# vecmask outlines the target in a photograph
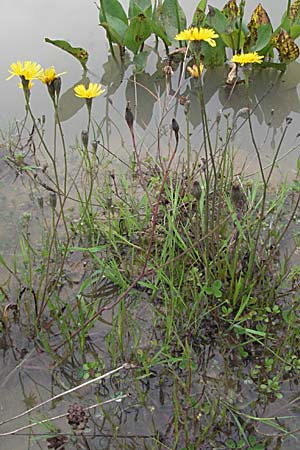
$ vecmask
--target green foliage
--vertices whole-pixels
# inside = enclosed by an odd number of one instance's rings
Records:
[[[227,27],[227,20],[225,16],[219,9],[211,7],[210,11],[207,15],[205,24],[214,29],[217,33],[221,35],[226,31]]]
[[[136,55],[141,51],[146,40],[152,35],[162,40],[167,50],[170,45],[181,45],[175,39],[176,35],[187,27],[187,20],[183,9],[177,0],[165,0],[154,7],[151,0],[130,0],[127,15],[119,0],[101,0],[99,7],[99,23],[106,31],[112,53],[114,56],[113,42],[121,48],[125,47]],[[241,17],[237,15],[232,16],[210,5],[209,10],[206,14],[207,0],[201,0],[198,4],[194,13],[192,25],[199,27],[209,27],[213,29],[219,34],[220,38],[216,41],[218,47],[214,48],[203,43],[202,49],[206,67],[213,67],[223,65],[226,60],[226,47],[231,49],[235,52],[240,50],[255,52],[265,55],[274,56],[273,47],[279,49],[275,38],[282,28],[289,34],[291,41],[290,48],[293,49],[294,58],[288,56],[279,52],[281,62],[286,64],[297,57],[297,47],[294,41],[300,34],[300,23],[299,14],[294,17],[283,16],[282,21],[274,33],[271,23],[264,23],[252,24],[251,31],[248,30]],[[88,54],[85,49],[72,47],[68,42],[61,40],[51,40],[46,37],[45,41],[51,43],[73,55],[82,65],[86,69]],[[145,55],[134,62],[137,71],[142,72],[145,68],[147,59]],[[278,66],[276,62],[266,61],[260,67],[272,67],[279,70],[285,70],[285,64]]]
[[[173,44],[179,43],[174,39],[177,34],[182,30],[186,28],[186,17],[184,11],[180,5],[178,0],[164,0],[159,18],[159,19],[163,26],[165,31],[168,38]]]
[[[129,5],[128,16],[130,20],[142,14],[149,18],[151,18],[152,14],[152,1],[150,0],[130,0]]]
[[[193,25],[198,27],[198,28],[202,26],[203,21],[205,17],[205,12],[207,4],[207,0],[201,0],[198,4],[194,13],[193,18]]]
[[[78,60],[81,64],[84,69],[86,69],[86,65],[88,61],[88,52],[84,49],[80,47],[74,47],[66,41],[62,40],[54,40],[47,38],[45,38],[45,42],[50,43],[55,46],[65,51],[70,54]]]
[[[263,49],[264,49],[270,45],[271,38],[273,33],[271,24],[270,23],[266,23],[266,24],[259,25],[258,29],[257,30],[257,39],[256,43],[251,49],[251,51],[255,51],[259,52],[260,50],[264,55]]]

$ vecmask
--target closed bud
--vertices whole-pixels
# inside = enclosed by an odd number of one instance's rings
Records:
[[[96,142],[98,141],[94,140],[91,145],[92,145],[92,150],[94,154],[96,154],[97,148],[98,143]]]
[[[57,100],[58,100],[60,94],[61,88],[61,77],[58,77],[53,80],[53,82],[54,88]]]
[[[84,130],[82,130],[81,134],[81,138],[83,146],[86,148],[88,147],[88,142],[89,138],[88,131]]]
[[[134,117],[130,106],[130,102],[127,102],[127,104],[125,112],[125,119],[129,128],[132,129],[134,120]]]
[[[47,86],[48,92],[52,100],[55,101],[55,92],[54,81],[50,82],[52,83],[47,84]]]
[[[52,209],[54,210],[56,208],[57,202],[57,198],[56,193],[50,193],[49,196],[49,203]]]

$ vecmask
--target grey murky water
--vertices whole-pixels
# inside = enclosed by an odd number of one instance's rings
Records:
[[[0,88],[1,95],[0,128],[5,132],[13,119],[22,119],[24,112],[23,94],[17,87],[16,80],[5,81],[7,70],[13,61],[30,59],[36,61],[47,67],[53,64],[59,72],[64,71],[68,72],[63,77],[63,91],[68,90],[81,79],[82,73],[81,67],[72,57],[44,42],[44,37],[67,40],[74,45],[86,48],[90,55],[88,66],[91,71],[90,78],[95,82],[108,80],[112,74],[108,61],[108,47],[103,29],[98,26],[98,13],[93,0],[62,0],[44,1],[28,0],[24,2],[13,0],[2,0],[1,6],[2,22],[0,29],[0,37],[2,44]],[[270,83],[275,81],[274,73],[258,74],[252,86],[257,100],[261,99],[270,87],[271,93],[261,103],[256,112],[253,121],[258,142],[262,149],[265,163],[269,161],[280,136],[287,116],[293,118],[282,153],[286,153],[296,145],[300,122],[299,118],[300,108],[299,95],[300,75],[300,63],[294,62],[271,90]],[[6,354],[5,350],[1,350],[0,375],[0,418],[7,418],[22,410],[35,398],[39,400],[51,395],[51,378],[48,372],[48,361],[36,354],[29,359],[21,370],[17,369],[6,379],[9,374],[18,365],[18,355]],[[16,221],[21,212],[26,210],[30,201],[21,184],[7,176],[6,167],[0,165],[0,186],[1,190],[0,207],[0,247],[7,256],[16,250],[11,246],[11,239],[15,234]],[[104,95],[94,102],[94,116],[100,121],[108,113],[110,119],[127,139],[127,130],[123,122],[123,115],[119,113],[125,109],[126,98],[131,96],[132,84],[127,79],[131,73],[129,68],[121,84],[111,87],[109,98],[113,106],[108,103],[108,96]],[[213,120],[217,112],[226,105],[226,99],[222,88],[226,71],[219,69],[205,76],[205,86],[209,116]],[[151,135],[150,130],[155,121],[156,104],[151,104],[146,92],[140,89],[137,103],[140,132]],[[43,86],[36,82],[32,96],[32,104],[37,116],[45,115],[51,117],[52,111],[48,96]],[[72,144],[75,137],[86,125],[86,109],[81,107],[76,114],[64,122],[64,129],[67,137]],[[247,160],[249,171],[257,166],[253,157],[253,148],[246,131],[242,128],[235,138],[235,146]],[[0,450],[18,450],[44,448],[32,443],[30,438],[19,436],[6,439],[0,438]],[[232,96],[231,103],[225,106],[225,111],[237,115],[245,105],[242,88],[238,88],[237,92]],[[285,2],[265,0],[264,4],[276,25],[279,20]],[[280,173],[285,174],[293,172],[297,153],[292,153],[281,162]],[[109,139],[116,152],[123,153],[119,135],[112,126]],[[192,111],[193,139],[197,142],[199,112],[195,103]],[[141,82],[150,87],[154,86],[152,77],[153,69],[150,62],[151,72],[141,76]],[[198,1],[188,0],[184,6],[190,19]],[[256,0],[247,0],[247,16],[257,4]],[[210,2],[217,6],[222,6],[223,1],[217,0]],[[68,112],[68,105],[62,105],[63,110]],[[242,123],[241,116],[237,121],[237,127]],[[187,81],[182,88],[183,93],[189,82]],[[20,339],[19,346],[21,351],[23,343]],[[60,408],[65,411],[65,403]]]

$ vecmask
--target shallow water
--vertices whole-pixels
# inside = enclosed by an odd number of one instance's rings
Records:
[[[105,116],[108,120],[103,128],[106,138],[119,156],[124,157],[121,136],[129,142],[128,131],[123,119],[126,100],[133,97],[132,82],[127,78],[131,76],[130,67],[125,74],[123,82],[108,58],[108,47],[103,29],[98,26],[98,16],[96,6],[92,0],[55,0],[51,2],[31,0],[24,2],[2,0],[1,11],[4,18],[0,32],[1,41],[6,44],[2,47],[0,90],[1,96],[0,127],[4,133],[13,119],[22,119],[24,112],[24,103],[22,93],[17,87],[16,80],[5,81],[6,72],[12,61],[30,59],[40,62],[43,66],[55,65],[58,72],[67,71],[63,78],[63,93],[72,88],[82,77],[81,67],[72,57],[44,42],[44,37],[65,39],[76,45],[86,48],[90,52],[89,76],[92,81],[102,82],[109,92],[95,101],[93,112],[99,122]],[[299,103],[300,63],[296,62],[291,64],[286,73],[278,80],[278,74],[271,71],[256,75],[251,87],[254,99],[259,102],[269,88],[271,92],[258,106],[253,119],[256,137],[266,165],[271,160],[271,156],[280,138],[287,116],[294,119],[290,126],[282,153],[288,153],[290,149],[298,145],[300,102]],[[13,343],[1,342],[0,383],[0,419],[8,418],[27,407],[31,401],[44,399],[62,389],[65,374],[60,374],[62,383],[55,382],[49,373],[50,359],[34,351],[19,369],[20,354],[24,346],[31,351],[29,336],[27,341],[15,330]],[[15,252],[13,241],[16,231],[16,224],[21,213],[31,208],[32,202],[19,179],[14,179],[0,159],[0,186],[1,190],[0,207],[0,250],[7,257]],[[237,116],[237,129],[244,119],[239,114],[246,105],[242,87],[238,88],[228,104],[223,87],[227,70],[217,69],[206,74],[204,78],[208,114],[212,121],[220,110]],[[143,89],[139,89],[136,104],[139,135],[151,141],[152,130],[156,123],[155,117],[158,106]],[[61,107],[62,118],[69,118],[63,122],[65,134],[71,143],[86,125],[86,112],[81,101],[70,104],[68,98],[63,100]],[[242,164],[246,159],[248,172],[255,171],[257,167],[248,131],[243,126],[234,138],[234,145],[238,149]],[[37,116],[46,115],[51,123],[52,109],[44,87],[36,83],[32,96],[32,104]],[[28,437],[17,436],[5,439],[0,437],[0,450],[17,450],[46,448],[44,441],[40,447]],[[196,147],[199,136],[199,113],[195,91],[190,89],[188,79],[182,86],[182,94],[190,93],[191,99],[192,141]],[[152,419],[151,409],[145,407],[140,413],[138,423],[132,416],[123,426],[123,431],[152,433],[146,426]],[[154,56],[147,73],[140,76],[139,82],[152,89],[158,85],[155,70],[156,56]],[[168,421],[168,403],[162,406],[157,390],[152,389],[151,399],[153,407],[159,409],[159,419],[163,425]],[[296,151],[286,156],[281,162],[277,176],[292,174],[295,169]],[[281,1],[265,0],[264,5],[276,24],[282,12]],[[184,7],[190,19],[198,1],[189,0]],[[224,381],[220,375],[222,367],[211,367],[211,374],[220,384]],[[299,393],[297,386],[287,387],[286,399]],[[55,415],[65,411],[68,401],[64,401],[55,408]],[[258,2],[247,0],[247,16]],[[265,415],[275,415],[277,405],[272,405]],[[97,448],[106,449],[107,441],[98,440]],[[178,121],[183,120],[183,111],[178,111]],[[234,386],[232,392],[240,392],[243,388]],[[284,448],[294,449],[294,440]],[[214,5],[221,6],[223,1],[215,0]],[[178,74],[174,74],[174,83],[176,87]],[[0,268],[0,281],[5,277]],[[158,388],[154,381],[152,387]],[[112,80],[114,85],[107,86]],[[171,395],[167,389],[166,395]]]

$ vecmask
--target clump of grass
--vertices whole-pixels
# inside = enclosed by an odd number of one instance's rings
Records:
[[[155,435],[150,441],[159,448],[165,443],[171,448],[196,449],[205,444],[216,446],[226,443],[228,448],[263,448],[269,439],[258,438],[257,430],[261,424],[271,427],[280,435],[286,433],[286,427],[254,410],[254,401],[266,403],[282,397],[283,381],[299,373],[300,365],[298,296],[299,272],[289,266],[298,242],[288,255],[282,252],[282,242],[291,230],[300,202],[299,173],[290,184],[284,183],[273,192],[271,178],[289,125],[287,121],[270,167],[264,169],[252,127],[250,110],[247,118],[260,172],[258,178],[249,182],[245,173],[235,173],[235,156],[231,147],[231,129],[225,130],[225,139],[220,140],[218,119],[216,134],[208,127],[201,83],[199,89],[203,135],[201,145],[192,156],[188,132],[185,145],[181,141],[181,126],[174,117],[171,122],[167,158],[163,158],[160,138],[157,158],[142,158],[138,148],[133,115],[127,104],[126,117],[134,160],[119,172],[110,168],[112,152],[101,154],[95,143],[99,138],[99,130],[95,124],[92,144],[85,134],[77,144],[78,162],[74,175],[64,171],[61,187],[57,165],[40,173],[33,164],[40,166],[35,148],[46,149],[42,131],[34,120],[36,143],[29,148],[27,165],[16,157],[21,135],[8,158],[9,165],[17,172],[22,170],[41,200],[41,193],[50,192],[48,203],[37,199],[40,213],[40,240],[35,243],[30,233],[30,215],[25,215],[19,229],[21,263],[11,267],[2,258],[1,263],[15,279],[19,290],[17,308],[26,326],[32,328],[35,343],[54,357],[59,365],[69,358],[85,379],[108,365],[130,362],[139,368],[133,382],[138,404],[146,406],[148,399],[141,387],[142,382],[149,383],[154,375],[158,377],[160,386],[168,382],[169,403],[172,407],[171,418],[161,430],[153,414]],[[230,379],[235,379],[235,389],[249,395],[247,388],[239,386],[243,377],[255,388],[255,394],[242,405],[230,385]],[[99,333],[105,328],[102,355],[93,344],[92,333]],[[180,144],[187,148],[187,161],[178,159]],[[6,332],[10,325],[8,310],[4,310]],[[160,127],[169,111],[165,101]],[[189,110],[185,108],[186,129],[189,130]],[[89,110],[88,128],[91,133],[93,121]],[[68,208],[71,202],[75,205],[72,213]],[[111,428],[115,428],[114,418],[110,418]],[[213,369],[211,360],[218,365]]]

